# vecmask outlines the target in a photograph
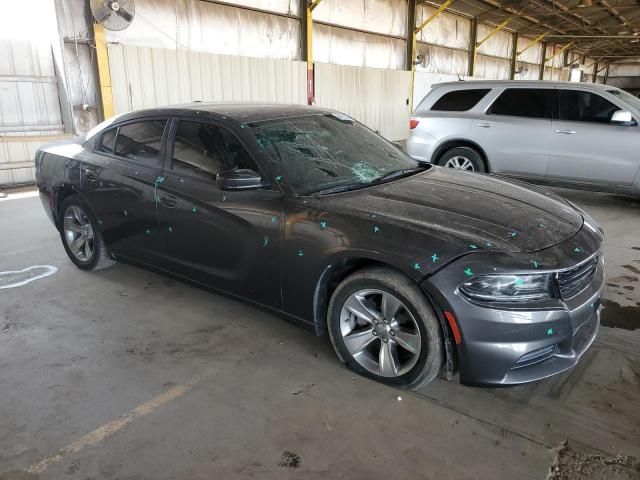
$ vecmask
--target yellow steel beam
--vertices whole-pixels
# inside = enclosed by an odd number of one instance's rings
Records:
[[[442,13],[446,8],[452,4],[454,0],[447,0],[431,15],[417,27],[415,28],[414,33],[415,34],[419,33],[422,29]]]
[[[111,118],[114,114],[112,88],[109,66],[109,61],[104,28],[101,24],[94,24],[94,35],[96,47],[96,54],[98,70],[99,81],[104,119]]]
[[[481,40],[476,43],[476,48],[480,47],[480,46],[491,38],[496,34],[505,28],[507,24],[511,21],[513,17],[509,17],[503,22],[499,25],[494,28],[490,33]]]
[[[509,17],[503,22],[499,25],[494,28],[490,33],[481,40],[476,42],[475,47],[473,50],[473,64],[471,70],[472,73],[475,74],[475,68],[477,61],[477,55],[478,55],[477,51],[480,46],[506,27],[507,24],[511,21],[513,17]]]
[[[545,32],[537,37],[533,40],[522,50],[517,53],[517,56],[519,56],[523,53],[537,44],[543,40],[549,33],[550,32]]]
[[[417,34],[421,31],[431,22],[436,18],[448,7],[452,4],[454,0],[446,0],[438,9],[411,32],[412,52],[413,56],[415,57],[417,48]],[[413,98],[415,78],[415,58],[412,57],[411,62],[410,97],[409,95],[410,114],[413,110]]]

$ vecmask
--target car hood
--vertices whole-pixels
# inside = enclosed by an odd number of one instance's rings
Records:
[[[360,216],[375,216],[400,226],[427,231],[436,235],[440,232],[444,238],[456,238],[468,242],[500,248],[513,252],[533,252],[555,245],[572,236],[579,231],[583,223],[583,217],[564,199],[543,189],[524,183],[484,174],[476,174],[432,166],[428,171],[406,178],[377,186],[325,197],[326,203],[333,203],[334,208]]]

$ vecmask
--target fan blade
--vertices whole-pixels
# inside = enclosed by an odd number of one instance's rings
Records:
[[[106,6],[103,6],[99,8],[94,12],[94,16],[95,20],[99,23],[102,23],[108,19],[109,17],[113,12],[113,11],[110,7]]]
[[[122,17],[125,21],[130,22],[133,20],[133,15],[132,15],[127,11],[122,8],[119,9],[115,12]]]

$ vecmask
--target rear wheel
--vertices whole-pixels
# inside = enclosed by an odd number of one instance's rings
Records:
[[[340,359],[350,368],[358,373],[381,382],[405,388],[416,388],[433,380],[443,366],[444,356],[442,334],[438,319],[423,293],[410,279],[395,271],[383,268],[372,268],[356,272],[342,282],[332,296],[328,313],[328,325],[332,343]]]
[[[470,172],[485,172],[486,168],[482,157],[475,149],[468,147],[455,147],[445,152],[438,160],[438,165]]]
[[[107,250],[94,218],[89,209],[79,196],[73,196],[64,200],[61,206],[62,218],[61,216],[60,234],[64,248],[72,262],[79,268],[86,270],[95,270],[105,268],[115,263]]]

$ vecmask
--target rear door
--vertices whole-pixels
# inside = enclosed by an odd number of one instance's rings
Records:
[[[269,188],[250,190],[223,191],[217,185],[216,176],[220,172],[237,168],[259,169],[251,155],[235,134],[221,125],[184,118],[174,120],[168,151],[170,167],[158,187],[158,211],[164,255],[170,270],[183,276],[228,292],[246,297],[265,305],[277,308],[281,306],[280,276],[281,220],[281,192]]]
[[[533,177],[543,177],[546,173],[549,161],[553,88],[533,88],[513,87],[502,90],[483,115],[476,116],[473,123],[473,138],[485,149],[492,171],[516,174]]]
[[[585,90],[560,88],[558,92],[558,118],[553,120],[550,162],[547,177],[573,181],[615,185],[631,185],[640,166],[640,131],[638,126],[628,126],[612,124],[611,119],[614,112],[625,109],[600,94]]]
[[[117,125],[104,131],[96,143],[94,151],[83,162],[81,173],[81,188],[96,218],[106,244],[111,252],[150,264],[156,264],[161,246],[152,240],[158,227],[155,200],[155,182],[162,172],[163,151],[167,136],[168,118],[146,118]]]

